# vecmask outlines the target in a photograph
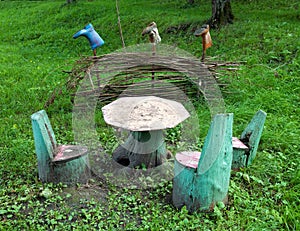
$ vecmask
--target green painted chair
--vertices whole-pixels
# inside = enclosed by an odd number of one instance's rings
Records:
[[[227,203],[227,196],[228,192],[233,152],[232,145],[232,132],[233,114],[217,114],[214,118],[211,124],[203,146],[202,153],[198,152],[185,152],[177,153],[175,157],[173,187],[172,200],[175,207],[179,208],[186,206],[189,212],[193,212],[198,210],[203,211],[211,211],[218,202]]]
[[[233,156],[232,169],[236,170],[241,168],[244,167],[248,167],[253,161],[256,156],[257,151],[258,147],[261,137],[263,129],[267,114],[263,111],[259,110],[254,116],[241,135],[240,138],[234,137],[232,138],[233,148]]]
[[[38,163],[38,169],[39,177],[42,182],[52,182],[56,183],[61,182],[69,184],[76,183],[83,183],[87,181],[90,177],[89,163],[87,155],[88,151],[86,147],[75,145],[57,145],[54,133],[48,117],[44,109],[31,115],[32,125],[36,152]]]

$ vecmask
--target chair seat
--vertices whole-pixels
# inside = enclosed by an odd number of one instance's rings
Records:
[[[184,152],[177,153],[175,157],[178,162],[183,165],[187,167],[188,167],[192,168],[197,169],[199,160],[200,158],[201,152],[183,151]]]
[[[55,156],[53,160],[52,158],[52,162],[61,163],[69,161],[80,157],[86,155],[88,151],[87,147],[75,145],[59,145],[56,149]]]
[[[245,144],[236,137],[232,137],[232,144],[233,148],[238,149],[242,149],[247,150],[248,148]]]

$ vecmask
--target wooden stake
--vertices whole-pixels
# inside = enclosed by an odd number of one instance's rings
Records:
[[[125,48],[125,44],[122,32],[122,29],[120,20],[120,16],[118,4],[118,0],[116,0],[116,7],[118,19],[118,23],[120,34],[121,39],[122,43],[122,47]]]

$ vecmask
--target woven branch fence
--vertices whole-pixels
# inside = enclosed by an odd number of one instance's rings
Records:
[[[218,76],[225,71],[236,71],[240,63],[224,62],[218,62],[202,63],[197,59],[188,53],[179,49],[165,45],[159,45],[154,55],[152,45],[147,44],[140,45],[122,49],[113,53],[94,57],[89,57],[79,60],[70,73],[70,77],[65,85],[68,90],[78,91],[72,95],[75,97],[92,97],[102,104],[108,103],[120,96],[144,96],[153,95],[182,102],[188,97],[198,99],[199,96],[204,98],[210,109],[212,114],[223,112],[224,108],[224,104],[220,88],[221,84],[217,80]],[[45,108],[53,103],[57,95],[61,94],[62,89],[55,89],[51,96],[45,104]],[[84,105],[79,103],[74,107],[84,107]],[[78,101],[85,101],[83,99]]]

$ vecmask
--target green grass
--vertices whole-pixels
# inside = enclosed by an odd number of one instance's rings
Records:
[[[215,59],[223,61],[240,61],[245,62],[236,73],[226,73],[220,78],[229,84],[223,90],[227,111],[234,113],[234,134],[239,135],[255,112],[260,108],[268,113],[258,154],[252,166],[237,173],[232,172],[229,194],[229,205],[223,209],[217,207],[213,213],[205,214],[201,213],[189,214],[185,209],[177,210],[171,205],[170,196],[172,189],[172,182],[168,181],[151,190],[135,190],[121,189],[103,183],[91,182],[92,188],[78,185],[71,190],[62,185],[42,184],[37,178],[37,166],[30,117],[32,113],[44,108],[44,104],[56,88],[63,86],[69,76],[62,71],[71,71],[76,60],[92,54],[85,39],[72,40],[72,35],[90,21],[107,43],[97,51],[101,54],[110,53],[122,47],[120,38],[114,1],[88,1],[78,0],[76,4],[66,5],[62,1],[0,1],[0,21],[1,25],[0,42],[0,135],[0,230],[118,230],[123,229],[131,230],[299,230],[300,206],[299,200],[300,184],[299,138],[300,134],[300,63],[299,52],[300,46],[299,3],[295,0],[285,2],[280,0],[266,1],[245,0],[232,2],[233,12],[235,16],[234,23],[211,33],[214,45],[206,52]],[[192,29],[200,25],[210,17],[210,1],[196,1],[195,6],[188,6],[185,1],[124,1],[119,2],[121,20],[126,46],[147,42],[146,38],[141,37],[142,28],[154,19],[158,24],[163,43],[177,46],[198,57],[202,56],[200,41],[192,35]],[[72,105],[70,92],[65,90],[47,110],[59,143],[73,143],[72,120]],[[183,24],[188,25],[187,29],[168,32],[168,28],[172,27],[176,28]],[[204,127],[208,128],[208,121],[200,120]],[[102,134],[110,142],[110,134]],[[47,191],[52,192],[48,197]]]

